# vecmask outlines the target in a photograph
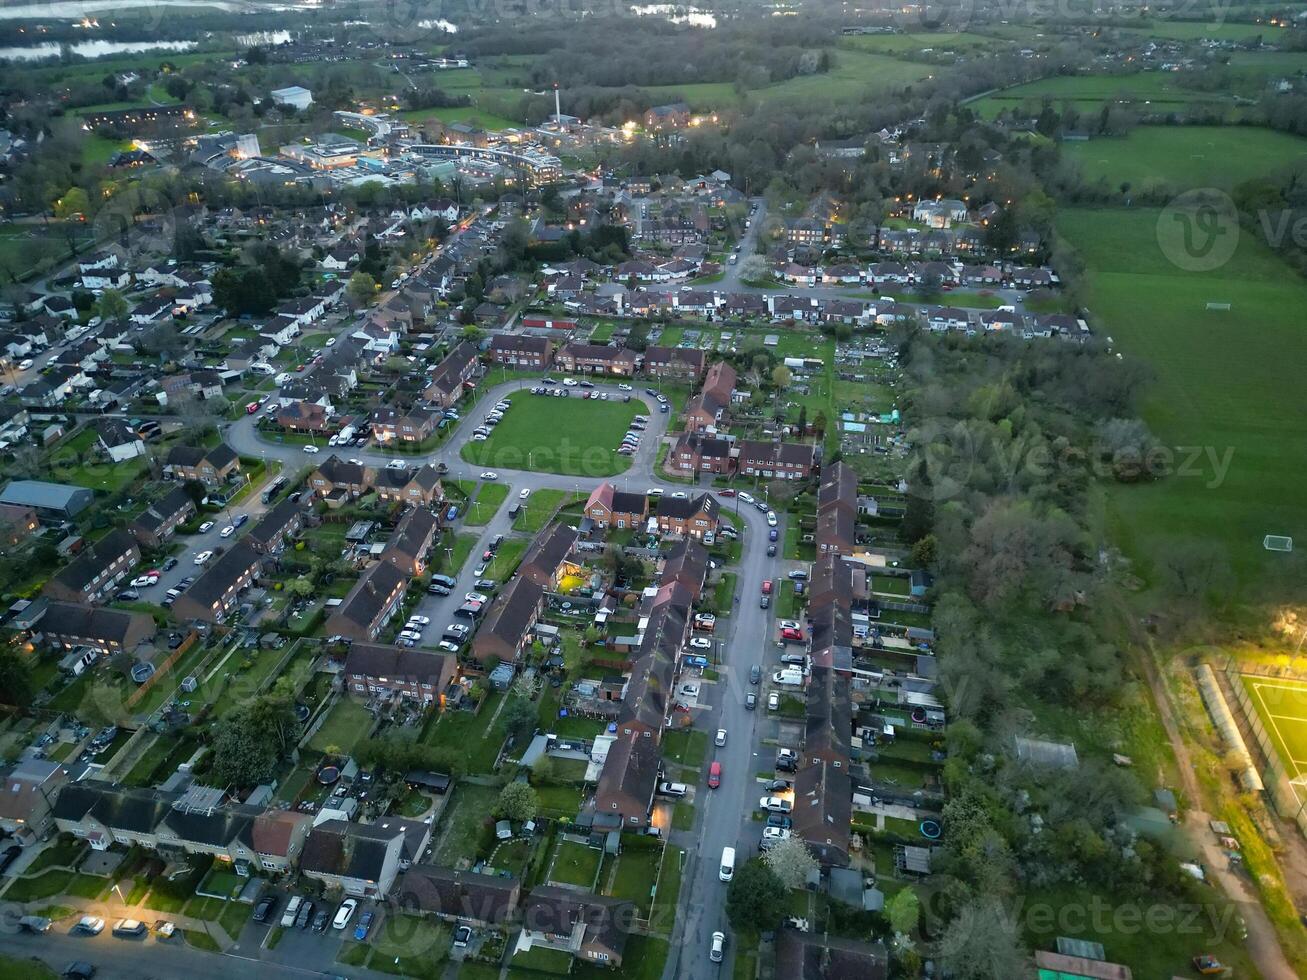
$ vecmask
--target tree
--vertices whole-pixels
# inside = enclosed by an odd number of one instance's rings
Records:
[[[773,386],[779,390],[783,390],[789,387],[791,383],[792,377],[790,369],[783,364],[775,366],[771,373],[771,379]]]
[[[985,897],[965,905],[945,929],[938,944],[938,955],[945,974],[963,980],[980,980],[992,977],[1023,977],[1029,975],[1027,955],[1022,945],[1012,916],[1005,914],[1002,904],[994,897]]]
[[[556,776],[556,766],[553,758],[547,755],[541,755],[532,765],[532,780],[538,784],[545,784],[553,781]]]
[[[376,282],[372,275],[362,271],[356,271],[351,276],[347,285],[347,292],[350,300],[359,306],[364,306],[372,300],[376,293]]]
[[[7,644],[0,652],[0,702],[10,705],[25,707],[30,705],[34,693],[30,667],[27,659]]]
[[[765,852],[762,859],[765,864],[788,889],[802,888],[819,866],[805,842],[801,837],[791,836],[778,842]]]
[[[502,717],[507,734],[517,741],[530,736],[537,726],[537,711],[531,702],[521,698],[512,700],[504,707]]]
[[[56,218],[64,220],[75,218],[85,219],[90,207],[88,195],[84,189],[75,186],[70,188],[64,195],[55,202],[54,211]]]
[[[96,314],[106,323],[121,319],[128,314],[129,308],[126,300],[119,291],[112,289],[106,289],[95,303],[94,309]]]
[[[272,781],[282,759],[291,751],[299,732],[299,725],[294,713],[294,698],[291,689],[283,682],[279,682],[271,691],[256,698],[245,707],[234,712],[221,722],[212,745],[213,773],[220,783],[243,786]]]
[[[885,911],[893,931],[897,934],[910,934],[917,928],[920,912],[920,903],[914,890],[910,888],[903,888],[886,905]]]
[[[773,929],[785,911],[788,895],[786,886],[773,870],[759,860],[755,859],[748,862],[736,871],[728,890],[726,908],[729,920],[735,929],[764,931]]]
[[[763,256],[754,254],[746,257],[739,263],[739,274],[742,281],[749,282],[760,282],[766,279],[770,273],[766,260]]]
[[[301,597],[305,597],[311,594],[315,588],[313,584],[306,576],[299,576],[286,582],[285,589],[292,594]]]
[[[536,791],[526,782],[514,781],[504,787],[495,805],[494,814],[497,818],[523,822],[534,819],[538,811],[539,802]]]

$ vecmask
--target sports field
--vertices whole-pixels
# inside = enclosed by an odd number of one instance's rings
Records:
[[[1307,683],[1285,678],[1270,678],[1243,674],[1242,681],[1249,694],[1255,709],[1274,744],[1290,780],[1301,800],[1305,786],[1297,783],[1300,777],[1307,776]]]
[[[1055,76],[1003,90],[970,103],[970,107],[986,118],[993,118],[1000,110],[1025,107],[1037,113],[1042,100],[1049,99],[1058,107],[1064,101],[1072,101],[1083,111],[1091,110],[1106,101],[1127,103],[1142,102],[1158,108],[1167,103],[1211,102],[1228,102],[1228,96],[1182,88],[1175,73],[1148,72],[1129,75],[1105,75]]]
[[[1307,169],[1307,139],[1269,130],[1250,127],[1149,127],[1138,127],[1126,137],[1063,143],[1064,158],[1077,165],[1086,181],[1106,180],[1111,187],[1128,181],[1137,192],[1160,186],[1180,190],[1202,187],[1218,187],[1227,190],[1243,182],[1290,168]]]
[[[599,477],[615,475],[629,469],[631,459],[616,452],[635,414],[650,414],[643,401],[597,400],[578,398],[547,398],[520,391],[508,397],[512,405],[486,442],[466,442],[461,452],[462,458],[474,464],[491,468],[520,469],[580,476]]]
[[[1230,261],[1211,272],[1185,272],[1169,261],[1158,245],[1159,210],[1067,209],[1059,214],[1057,229],[1086,262],[1087,303],[1099,330],[1111,336],[1123,357],[1144,359],[1156,373],[1142,413],[1155,434],[1170,447],[1191,447],[1174,455],[1174,475],[1148,484],[1111,488],[1111,517],[1127,550],[1147,576],[1150,556],[1166,554],[1178,539],[1216,542],[1223,547],[1246,589],[1293,585],[1286,577],[1302,575],[1301,564],[1262,550],[1263,535],[1280,532],[1307,542],[1307,500],[1302,491],[1302,474],[1307,471],[1307,400],[1295,396],[1307,371],[1307,285],[1267,248],[1244,232]],[[1208,301],[1231,303],[1229,312],[1207,312]]]

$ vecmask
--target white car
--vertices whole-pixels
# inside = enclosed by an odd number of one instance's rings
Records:
[[[309,445],[303,446],[303,452],[310,455],[319,453],[319,448],[315,445]]]
[[[727,729],[717,729],[715,737],[715,745],[719,747],[726,745],[727,735]]]
[[[210,521],[205,521],[197,528],[197,533],[204,534],[211,530],[214,526],[214,522]]]
[[[797,621],[789,620],[778,620],[776,625],[778,629],[801,629],[800,625]]]
[[[629,384],[623,383],[617,385],[619,390],[628,392],[633,391],[633,387]]]
[[[420,615],[411,615],[408,621],[409,625],[425,626],[430,624],[431,621],[429,617]]]
[[[683,697],[692,698],[697,698],[700,692],[699,684],[689,683],[681,685],[680,692]]]
[[[474,570],[474,576],[480,577],[484,575],[488,564],[483,562],[477,566]]]
[[[357,900],[352,898],[348,898],[342,902],[338,909],[333,920],[332,925],[334,929],[339,930],[344,929],[348,923],[358,905]]]
[[[485,471],[480,474],[480,479],[486,481],[494,481],[498,479],[499,475],[497,472],[491,471]]]
[[[482,442],[487,441],[488,435],[481,433],[477,433],[470,437],[470,442]]]
[[[416,642],[421,640],[421,633],[415,630],[407,629],[399,632],[398,639],[405,640]]]
[[[774,511],[767,511],[766,519],[769,526],[774,527],[778,525],[778,520]]]
[[[525,488],[520,491],[519,496],[520,499],[525,500],[530,496],[531,492],[530,488]]]
[[[387,463],[387,468],[396,470],[405,468],[405,464],[403,460],[397,459],[393,459]]]
[[[325,343],[325,347],[329,348],[333,346],[336,342],[336,337],[332,337],[327,339]]]
[[[213,551],[209,550],[205,550],[196,555],[193,561],[195,565],[204,565],[213,555]]]
[[[788,814],[792,809],[792,805],[789,801],[779,797],[771,796],[763,796],[759,802],[759,809],[766,811],[775,813]]]
[[[674,491],[670,496],[674,499],[688,499],[688,493],[684,491],[679,491]]]
[[[220,532],[220,537],[227,538],[234,534],[236,529],[233,525],[227,525]]]
[[[577,386],[578,382],[571,378],[565,378],[562,382],[563,385],[567,387],[573,387]]]
[[[465,601],[472,602],[484,603],[488,601],[488,597],[482,593],[474,592],[465,593]]]
[[[722,963],[724,956],[724,950],[726,938],[724,933],[720,931],[712,933],[710,949],[710,961],[717,963]]]
[[[704,637],[693,637],[690,641],[690,647],[694,649],[708,650],[712,648],[712,641]]]
[[[737,496],[739,500],[747,504],[754,504],[754,498],[748,492],[740,491]]]
[[[658,497],[662,496],[664,492],[662,488],[653,487],[646,490],[646,495],[650,497]]]
[[[157,583],[158,578],[149,576],[141,576],[131,580],[130,587],[137,589],[150,587]]]

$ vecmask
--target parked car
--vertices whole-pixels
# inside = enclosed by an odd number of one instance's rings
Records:
[[[364,911],[360,916],[359,921],[354,931],[353,936],[354,940],[361,942],[366,940],[374,918],[374,913],[370,911]]]
[[[105,925],[105,920],[101,917],[89,915],[83,915],[70,931],[74,934],[91,935],[98,935],[103,929]]]
[[[466,948],[472,939],[474,934],[472,929],[466,925],[461,925],[455,930],[453,942],[453,946],[457,948]]]
[[[746,710],[755,710],[757,703],[757,695],[753,692],[747,692],[745,698],[745,704]]]
[[[786,627],[781,630],[781,638],[788,642],[802,642],[804,638],[800,629]]]
[[[663,781],[659,785],[658,790],[659,794],[666,796],[679,797],[684,797],[688,792],[688,786],[683,783]]]
[[[254,921],[262,923],[267,922],[274,915],[276,908],[276,900],[274,896],[270,895],[264,895],[256,905],[252,916]]]
[[[710,766],[707,782],[708,787],[714,789],[720,786],[722,770],[722,764],[718,761],[713,761]]]
[[[763,788],[769,792],[776,793],[790,791],[793,787],[793,782],[783,779],[774,779],[764,784]]]
[[[776,554],[776,545],[769,543],[766,552],[768,557],[774,557]]]
[[[83,961],[74,961],[66,966],[62,972],[61,976],[67,980],[90,980],[95,976],[97,969],[93,964]]]
[[[769,694],[767,704],[768,710],[774,711],[779,709],[780,704],[779,693],[774,691]]]
[[[693,637],[690,641],[690,647],[696,649],[702,649],[706,650],[712,648],[712,641],[704,637]]]
[[[724,932],[717,931],[712,934],[709,955],[710,961],[717,963],[721,963],[724,958],[724,950],[726,942],[726,938]]]
[[[301,906],[295,920],[294,924],[297,928],[304,929],[308,927],[311,921],[314,910],[314,903],[310,900],[305,899]]]
[[[773,796],[765,796],[760,798],[758,806],[761,810],[778,813],[787,814],[792,810],[792,805],[789,801],[779,797]]]
[[[112,934],[117,937],[124,938],[138,938],[145,935],[148,931],[145,925],[138,920],[132,919],[122,919],[115,923],[112,930]]]
[[[715,737],[714,744],[719,747],[726,745],[727,735],[727,729],[717,729]]]
[[[760,683],[761,675],[761,667],[757,664],[753,664],[750,669],[750,683],[756,685]]]
[[[347,898],[341,904],[337,910],[332,922],[333,929],[340,930],[345,928],[357,908],[358,904],[357,900],[352,898]]]
[[[312,931],[320,933],[325,932],[329,921],[329,913],[324,908],[315,914],[312,924]]]
[[[202,534],[206,533],[212,529],[215,525],[215,522],[211,521],[205,521],[198,526],[197,533]]]

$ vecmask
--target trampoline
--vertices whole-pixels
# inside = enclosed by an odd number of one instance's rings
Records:
[[[922,821],[919,825],[919,830],[922,836],[930,840],[938,840],[942,833],[942,827],[938,821],[928,819]]]

